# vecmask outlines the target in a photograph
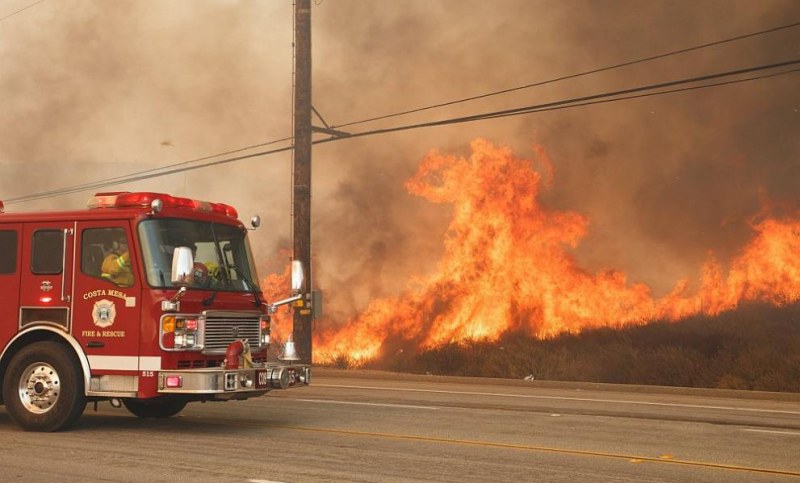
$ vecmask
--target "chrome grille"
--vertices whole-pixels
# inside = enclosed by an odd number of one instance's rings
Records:
[[[210,354],[224,354],[229,344],[236,339],[247,339],[252,350],[260,347],[260,312],[232,312],[208,311],[203,314],[205,328],[203,353]]]

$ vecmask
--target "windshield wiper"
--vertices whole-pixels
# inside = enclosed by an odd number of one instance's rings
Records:
[[[215,290],[208,298],[203,299],[202,303],[204,307],[208,307],[208,306],[212,305],[215,300],[216,296],[219,292]]]
[[[224,255],[214,229],[214,224],[212,221],[211,226],[211,231],[217,256],[221,266],[226,285],[233,286],[232,280],[229,277],[229,270],[232,270],[236,272],[244,283],[248,286],[248,290],[254,297],[254,306],[259,307],[263,304],[259,291],[256,286],[235,263],[233,265],[229,265],[225,256]]]
[[[246,284],[250,292],[254,297],[254,304],[256,308],[263,305],[260,292],[255,284],[244,273],[239,267],[234,264],[230,268],[236,272],[240,276],[242,281]]]
[[[214,244],[215,251],[218,258],[219,265],[222,269],[222,276],[224,280],[226,286],[230,284],[229,273],[228,271],[229,269],[227,262],[222,252],[219,241],[215,232],[214,225],[215,225],[212,221],[210,226]]]

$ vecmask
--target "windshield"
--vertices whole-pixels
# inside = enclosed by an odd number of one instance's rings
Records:
[[[229,291],[251,291],[258,289],[257,278],[246,236],[246,230],[240,227],[222,224],[181,219],[149,219],[141,222],[138,227],[140,240],[142,245],[144,265],[148,283],[153,287],[176,287],[171,282],[171,271],[174,249],[179,246],[188,247],[193,251],[194,264],[190,287]]]

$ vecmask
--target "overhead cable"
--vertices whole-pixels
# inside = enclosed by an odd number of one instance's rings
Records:
[[[481,99],[567,80],[620,68],[677,55],[737,41],[793,28],[800,26],[800,21],[790,24],[741,35],[721,40],[638,59],[568,75],[509,88],[473,96],[394,113],[331,126],[331,128],[342,128],[429,110]]]
[[[315,145],[342,140],[416,129],[508,117],[617,101],[662,95],[685,91],[703,89],[796,73],[799,69],[794,69],[768,73],[757,76],[728,80],[715,83],[690,86],[695,83],[792,66],[800,64],[800,58],[782,62],[705,75],[686,79],[682,79],[586,96],[497,111],[493,111],[475,115],[450,118],[440,120],[353,133],[348,137],[334,137],[312,141]],[[153,172],[134,173],[126,177],[111,178],[80,186],[53,190],[6,199],[5,205],[64,195],[91,189],[97,189],[128,182],[138,181],[263,156],[274,154],[291,150],[293,146],[286,147],[218,160],[198,165],[188,166],[175,165],[170,169]],[[685,86],[669,90],[663,90],[669,87]]]
[[[174,170],[178,167],[244,151],[292,140],[292,136],[231,150],[224,152],[197,158],[173,164],[104,179],[57,189],[41,192],[31,196],[31,200],[50,197],[50,195],[57,196],[95,189],[99,189],[105,187],[126,182],[144,180],[169,174],[173,174],[184,170]],[[261,153],[255,155],[264,155],[291,149],[293,148],[290,146],[283,149]],[[237,160],[242,160],[254,156],[243,156],[230,159]],[[215,163],[209,163],[200,165],[200,167],[211,166]],[[23,197],[9,199],[8,202],[13,202]],[[26,199],[23,201],[30,201]]]
[[[639,92],[655,90],[676,86],[700,82],[800,64],[800,59],[793,60],[707,75],[687,79],[683,79],[586,96],[510,109],[490,112],[474,115],[449,118],[440,120],[374,130],[357,133],[350,133],[349,138],[353,138],[420,128],[476,121],[525,114],[547,110],[561,106],[573,107],[572,105],[578,103],[588,103],[593,100],[607,98],[613,98]],[[697,86],[692,89],[680,89],[653,93],[650,95],[657,95],[742,82],[764,78],[775,77],[774,72],[773,74],[713,84]],[[328,142],[343,138],[328,138],[317,142]],[[781,75],[796,72],[796,70],[789,70],[776,75]],[[622,99],[609,99],[613,101]]]
[[[492,92],[480,95],[386,115],[360,120],[337,126],[325,126],[331,129],[346,127],[431,109],[484,98],[579,77],[610,70],[706,48],[792,28],[800,26],[800,21],[789,24],[700,45],[651,56],[596,69],[512,88]],[[129,180],[139,179],[143,175],[162,172],[166,174],[172,174],[174,168],[253,149],[292,140],[292,136],[280,139],[193,159],[178,163],[92,182],[40,193],[39,195],[59,195],[88,190],[125,182]],[[44,1],[40,1],[14,13],[22,11]],[[329,138],[322,142],[330,142]],[[206,165],[197,165],[203,167]]]
[[[0,21],[3,21],[18,14],[39,4],[45,1],[46,0],[39,0],[29,5],[0,18]]]

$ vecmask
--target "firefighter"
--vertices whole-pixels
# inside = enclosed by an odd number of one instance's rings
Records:
[[[220,282],[220,273],[219,266],[215,262],[209,261],[210,262],[200,263],[203,268],[204,276],[200,281],[201,285],[207,288],[214,288],[218,286]],[[197,263],[194,265],[198,265]]]
[[[133,276],[130,261],[130,255],[127,246],[127,240],[123,238],[112,243],[111,250],[104,258],[101,269],[102,277],[109,280],[118,286],[129,287],[133,285]]]
[[[191,283],[195,286],[208,288],[213,287],[218,284],[220,274],[219,265],[213,261],[201,262],[197,260],[197,254],[198,248],[194,243],[190,243],[189,246],[192,252],[194,262],[191,274]]]

